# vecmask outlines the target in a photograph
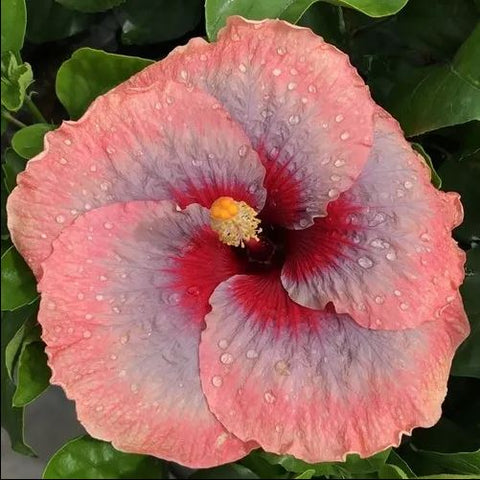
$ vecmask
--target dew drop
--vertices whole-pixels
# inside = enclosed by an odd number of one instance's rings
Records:
[[[99,406],[96,406],[95,410],[98,412],[100,412],[105,408],[101,405],[97,405]]]
[[[346,131],[344,132],[340,135],[340,139],[343,140],[347,140],[350,136],[350,134]]]
[[[422,241],[423,241],[427,242],[431,240],[431,238],[427,233],[423,233],[420,237]]]
[[[227,348],[229,343],[228,342],[226,339],[223,339],[219,340],[218,344],[219,348],[224,349],[226,349]]]
[[[383,304],[384,302],[384,298],[382,296],[379,296],[375,297],[375,303],[379,304]]]
[[[124,345],[128,343],[129,339],[129,335],[127,334],[120,336],[120,343]]]
[[[91,165],[90,167],[90,171],[92,172],[96,172],[97,170],[97,166],[95,165]]]
[[[83,333],[83,337],[86,339],[90,338],[92,334],[89,330],[85,330]]]
[[[455,297],[456,296],[447,296],[446,299],[447,302],[450,303],[454,301]]]
[[[291,115],[288,120],[289,124],[291,125],[295,125],[299,124],[300,120],[300,119],[299,115]]]
[[[279,76],[281,74],[281,70],[277,68],[272,71],[272,72],[274,76]]]
[[[258,353],[255,350],[251,349],[246,352],[246,357],[249,359],[253,359],[258,357]]]
[[[62,215],[57,215],[55,219],[57,223],[61,224],[65,222],[65,217]]]
[[[286,49],[283,47],[278,47],[277,50],[276,50],[279,55],[284,55],[286,53]]]
[[[167,303],[172,304],[170,305],[175,305],[179,303],[181,297],[180,294],[176,293],[171,293],[167,298]]]
[[[109,230],[113,228],[113,224],[109,222],[105,222],[103,225],[105,229]]]
[[[334,162],[334,166],[336,167],[340,167],[344,165],[345,163],[346,162],[342,159],[338,159]]]
[[[343,121],[344,117],[342,114],[340,114],[336,116],[335,119],[336,122],[339,123]]]
[[[276,424],[275,429],[275,430],[277,433],[281,433],[283,430],[283,425],[279,424]]]
[[[187,293],[192,296],[198,296],[200,294],[200,290],[199,288],[195,286],[192,286],[187,288]]]
[[[115,354],[111,354],[110,357],[111,360],[115,360],[117,359],[117,355]]]
[[[412,182],[408,181],[405,181],[404,184],[403,184],[406,189],[411,189],[413,186]]]
[[[403,311],[407,310],[409,306],[408,303],[404,302],[403,301],[400,305],[400,309]]]
[[[338,194],[338,190],[334,189],[330,189],[328,192],[328,197],[332,198],[336,196]]]
[[[297,84],[294,82],[290,82],[289,84],[288,82],[287,89],[290,91],[294,90],[296,88]]]
[[[275,371],[279,374],[285,376],[289,376],[291,372],[290,371],[290,367],[288,362],[284,360],[281,360],[275,363]]]
[[[336,182],[340,181],[341,177],[338,175],[331,175],[330,179],[335,182]]]
[[[70,146],[72,143],[73,142],[69,139],[65,139],[64,142],[66,145]]]
[[[61,159],[60,157],[59,163],[63,165],[65,165],[69,162],[63,157]]]
[[[90,203],[85,203],[84,205],[84,209],[88,211],[89,210],[91,210],[92,206]]]
[[[211,380],[212,384],[214,387],[218,387],[222,386],[223,382],[223,381],[222,377],[217,375],[218,376],[213,376]]]
[[[247,71],[247,67],[242,63],[240,65],[239,63],[238,69],[243,73],[245,73]]]
[[[95,297],[97,301],[102,301],[104,299],[103,295],[99,294],[97,294],[96,297]]]
[[[398,297],[399,296],[401,296],[401,292],[398,290],[394,290],[394,295]]]
[[[138,385],[134,383],[132,385],[131,383],[130,389],[134,394],[138,393],[139,389]]]
[[[77,299],[82,300],[84,299],[84,294],[80,292],[80,293],[77,294]]]
[[[386,254],[386,259],[390,261],[392,261],[396,259],[396,255],[395,252],[391,251]]]
[[[226,352],[221,355],[220,358],[221,363],[226,364],[230,364],[232,363],[234,359],[232,355],[231,354]]]
[[[248,146],[244,144],[240,146],[238,150],[238,155],[241,157],[245,157],[247,153],[248,149]]]
[[[89,313],[85,314],[84,318],[87,320],[91,320],[93,317],[93,315]]]
[[[359,258],[358,257],[357,263],[363,268],[370,268],[373,266],[373,262],[369,257],[363,256]]]
[[[276,397],[274,395],[271,391],[266,391],[264,395],[264,398],[267,403],[272,404],[276,401]]]
[[[316,93],[317,91],[317,89],[315,85],[311,84],[308,87],[308,91],[311,93]]]

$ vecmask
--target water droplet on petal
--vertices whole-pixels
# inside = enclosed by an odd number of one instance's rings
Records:
[[[221,363],[226,364],[230,364],[232,363],[234,359],[232,355],[231,354],[226,352],[221,355],[220,358]]]
[[[291,91],[295,89],[297,85],[295,82],[290,82],[289,84],[288,82],[287,89]]]
[[[93,315],[89,313],[85,314],[84,318],[87,320],[91,320],[93,317]]]
[[[446,299],[447,302],[450,303],[454,301],[455,297],[456,296],[447,296]]]
[[[403,311],[407,310],[409,306],[408,303],[404,302],[403,301],[400,305],[400,309]]]
[[[200,294],[200,290],[199,288],[195,286],[192,286],[187,288],[187,293],[192,296],[198,296]]]
[[[296,125],[300,122],[300,118],[299,115],[291,115],[288,120],[289,124],[292,125]]]
[[[227,348],[229,344],[227,340],[225,339],[221,339],[218,343],[219,348],[224,349],[226,349]]]
[[[92,335],[92,334],[89,330],[85,330],[83,333],[83,337],[86,339],[90,338]]]
[[[211,380],[213,386],[218,387],[222,386],[223,382],[223,380],[221,376],[213,376]]]
[[[279,374],[285,376],[289,376],[291,372],[290,371],[290,367],[288,362],[284,360],[281,360],[275,363],[275,371]]]
[[[103,226],[104,226],[105,229],[109,230],[113,228],[113,224],[109,222],[105,222]]]
[[[311,84],[308,87],[308,91],[311,93],[316,93],[317,91],[317,89],[315,85]]]
[[[396,259],[396,256],[395,252],[391,251],[392,252],[388,252],[386,255],[387,260],[392,261]]]
[[[384,298],[382,296],[379,296],[375,297],[375,303],[379,304],[383,304],[384,302]]]
[[[337,189],[330,189],[328,192],[328,197],[332,198],[336,196],[339,193]]]
[[[55,219],[57,223],[61,224],[65,222],[65,217],[62,215],[57,215]]]
[[[422,241],[423,241],[427,242],[431,240],[431,238],[427,233],[423,233],[420,237]]]
[[[248,149],[248,146],[244,144],[240,146],[238,150],[238,153],[240,157],[245,157],[247,153]]]
[[[334,166],[336,167],[340,167],[344,165],[345,163],[346,162],[342,159],[338,159],[334,162]]]
[[[129,342],[129,336],[130,335],[126,334],[120,337],[120,343],[124,345]]]
[[[132,384],[131,384],[130,388],[133,394],[134,393],[138,393],[139,389],[138,385],[134,383]]]
[[[404,182],[404,187],[407,189],[411,189],[413,186],[412,182],[408,181]]]
[[[401,292],[398,290],[394,290],[394,295],[397,296],[401,296]]]
[[[272,404],[276,401],[276,398],[274,394],[270,391],[266,391],[264,395],[264,398],[267,403]]]
[[[350,136],[350,134],[346,131],[344,132],[340,135],[340,139],[343,140],[347,140]]]
[[[95,298],[96,298],[97,301],[102,301],[104,297],[102,296],[104,295],[98,294],[97,294]]]
[[[359,258],[358,257],[357,263],[363,268],[370,268],[373,266],[373,262],[369,257],[363,256]]]
[[[330,179],[335,182],[336,182],[340,181],[341,177],[338,175],[331,175]]]
[[[246,357],[249,359],[253,359],[258,357],[258,353],[255,350],[251,349],[246,352]]]
[[[335,119],[336,122],[339,123],[343,121],[344,117],[342,114],[340,114],[336,116]]]
[[[277,68],[272,71],[272,72],[274,76],[279,76],[281,74],[281,70]]]
[[[277,50],[276,50],[279,55],[284,55],[286,53],[286,49],[283,47],[278,47]]]

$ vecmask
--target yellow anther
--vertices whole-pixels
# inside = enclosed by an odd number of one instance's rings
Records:
[[[210,207],[211,228],[217,232],[221,241],[226,244],[232,246],[244,246],[244,242],[253,239],[258,239],[257,235],[260,231],[259,227],[260,221],[257,217],[257,213],[249,205],[242,201],[239,202],[230,197],[222,196],[215,200]]]

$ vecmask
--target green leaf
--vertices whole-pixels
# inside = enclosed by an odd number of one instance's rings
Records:
[[[480,61],[480,22],[458,51],[452,61],[447,64],[424,67],[409,71],[410,75],[405,79],[405,83],[396,85],[389,96],[391,100],[387,106],[391,112],[399,121],[408,136],[415,135],[448,126],[480,119]]]
[[[72,118],[76,119],[81,116],[96,97],[108,91],[152,63],[152,61],[136,57],[112,54],[88,48],[83,48],[76,51],[69,60],[63,63],[58,71],[56,81],[56,94]]]
[[[480,450],[473,452],[443,453],[418,449],[413,445],[410,445],[410,450],[407,457],[408,463],[417,474],[422,475],[454,474],[469,475],[480,475]]]
[[[342,478],[349,478],[344,475],[355,474],[364,475],[376,472],[384,465],[390,453],[390,448],[367,458],[363,459],[355,454],[348,455],[346,462],[326,462],[315,464],[309,464],[294,457],[289,455],[280,456],[268,453],[260,453],[269,463],[281,465],[287,471],[301,474],[308,470],[315,469],[315,476],[339,476]]]
[[[122,26],[122,42],[129,45],[134,44],[149,44],[171,40],[182,36],[194,28],[200,23],[203,7],[202,0],[177,0],[173,2],[169,0],[130,0],[114,11]]]
[[[24,342],[18,362],[17,387],[12,402],[15,407],[21,407],[30,403],[38,397],[48,387],[51,374],[50,369],[47,364],[47,357],[44,343],[40,341],[35,341],[31,342]],[[36,336],[40,339],[39,330]]]
[[[408,476],[406,472],[404,472],[401,468],[396,465],[386,464],[381,466],[378,472],[378,477],[382,479],[402,479],[413,478]]]
[[[453,480],[458,479],[471,479],[478,480],[478,476],[471,475],[451,474],[438,474],[436,475],[430,475],[418,477],[416,478],[423,479],[429,479],[436,480],[449,479]]]
[[[261,20],[267,18],[279,18],[294,23],[298,21],[311,5],[318,0],[261,0],[206,0],[205,5],[206,28],[208,37],[211,41],[215,40],[219,30],[225,25],[227,17],[234,15],[240,15],[246,18],[254,20]],[[325,0],[329,3],[354,9],[372,17],[381,17],[391,15],[397,12],[404,7],[408,0],[391,0],[387,2],[374,0]]]
[[[2,54],[7,51],[14,51],[19,52],[22,48],[25,34],[26,24],[26,13],[25,0],[1,0],[1,52]]]
[[[108,10],[121,4],[127,0],[54,0],[63,6],[67,8],[86,13],[102,12]]]
[[[273,464],[264,457],[266,454],[261,450],[255,450],[245,457],[237,462],[250,469],[262,478],[269,478],[273,479],[280,478],[288,478],[288,474],[286,472],[284,468],[277,464]]]
[[[398,453],[393,450],[392,449],[387,460],[386,464],[397,467],[403,472],[407,475],[407,478],[415,478],[415,474],[414,473],[410,468],[408,464],[404,461]]]
[[[167,478],[165,465],[163,461],[149,456],[125,453],[118,451],[109,443],[94,439],[86,435],[67,443],[55,453],[48,463],[43,474],[43,479],[152,479]]]
[[[315,470],[314,469],[310,469],[294,477],[294,479],[312,479],[315,474]]]
[[[7,191],[10,193],[16,185],[16,178],[19,173],[24,170],[26,163],[25,159],[18,155],[13,149],[9,147],[5,150],[4,155],[2,166],[3,171],[4,175],[4,181]]]
[[[461,225],[454,230],[455,237],[468,244],[473,241],[480,239],[480,207],[480,189],[478,188],[480,176],[480,122],[474,122],[468,126],[468,136],[463,140],[464,146],[457,154],[446,159],[439,169],[439,174],[443,180],[443,185],[442,189],[446,191],[455,191],[461,194],[461,201],[464,208],[464,219]],[[471,145],[466,144],[471,141]]]
[[[74,35],[86,29],[93,21],[95,17],[94,15],[77,12],[66,8],[53,0],[26,0],[28,22],[27,25],[26,35],[27,39],[33,43],[41,43],[63,39]]]
[[[452,369],[452,375],[472,377],[480,378],[480,273],[480,249],[478,247],[467,251],[466,276],[463,284],[461,287],[461,292],[464,304],[471,326],[471,333],[459,348],[455,356]]]
[[[29,159],[40,153],[44,147],[44,137],[47,132],[52,130],[56,127],[50,124],[38,123],[23,128],[15,133],[12,139],[12,146],[17,154],[26,159]]]
[[[10,379],[6,370],[5,353],[6,347],[17,331],[33,313],[35,310],[36,306],[28,306],[13,312],[2,312],[1,317],[1,400],[1,425],[7,432],[10,438],[12,449],[19,453],[31,456],[35,456],[35,454],[29,446],[25,444],[24,437],[23,428],[24,408],[12,407],[12,401],[16,386]]]
[[[440,177],[436,171],[433,165],[431,158],[420,144],[416,143],[412,143],[412,147],[419,153],[420,153],[428,166],[430,170],[431,176],[431,181],[434,186],[438,189],[442,187],[442,181]]]
[[[1,103],[8,111],[18,111],[22,106],[25,99],[27,89],[33,81],[33,74],[29,63],[19,63],[15,54],[9,51],[3,54],[1,58]]]
[[[202,469],[198,470],[188,478],[191,479],[255,479],[262,478],[248,468],[244,466],[238,464],[232,463],[233,464],[223,465],[218,467],[207,469]]]
[[[14,372],[24,343],[30,343],[35,341],[34,330],[37,324],[35,316],[27,318],[23,325],[18,329],[6,346],[5,351],[5,357],[4,355],[6,369],[10,380],[14,381]]]
[[[1,256],[1,310],[15,310],[23,306],[31,303],[37,298],[36,281],[31,271],[15,248],[11,247]]]

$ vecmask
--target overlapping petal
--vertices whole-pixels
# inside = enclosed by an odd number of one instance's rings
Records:
[[[243,440],[255,440],[267,451],[292,454],[308,462],[342,460],[349,451],[368,456],[400,442],[401,435],[418,426],[428,427],[439,419],[453,353],[468,331],[468,324],[459,297],[444,310],[440,318],[423,324],[415,329],[399,331],[376,331],[361,327],[347,315],[336,314],[333,309],[318,311],[299,306],[291,301],[281,284],[278,273],[264,276],[237,275],[219,286],[211,297],[212,311],[206,318],[207,327],[202,333],[200,349],[200,363],[203,388],[212,411],[226,428]]]
[[[120,450],[150,454],[195,467],[204,467],[232,461],[248,453],[252,445],[243,443],[227,432],[209,411],[200,385],[198,361],[198,346],[203,319],[209,308],[208,299],[216,284],[243,269],[235,256],[208,227],[208,213],[196,204],[179,213],[171,202],[132,202],[103,207],[81,216],[61,234],[54,244],[54,252],[44,264],[44,275],[40,283],[42,298],[39,317],[53,374],[52,381],[62,386],[76,403],[78,417],[91,435],[112,442]]]
[[[97,99],[80,122],[65,122],[60,129],[46,135],[46,150],[27,164],[27,169],[18,178],[18,185],[8,200],[9,227],[15,244],[38,277],[41,273],[38,265],[50,255],[52,240],[80,214],[110,203],[133,200],[174,200],[183,207],[191,203],[199,203],[208,207],[220,195],[230,195],[260,210],[265,201],[264,170],[247,137],[215,99],[206,93],[190,89],[179,83],[167,82],[161,89],[153,87],[142,91],[113,92]]]
[[[254,22],[238,17],[230,17],[226,28],[222,30],[216,43],[208,44],[196,39],[186,46],[176,50],[166,59],[144,70],[128,81],[126,85],[143,86],[172,77],[190,86],[199,86],[218,99],[221,104],[244,129],[261,158],[267,172],[265,182],[268,193],[267,203],[261,217],[266,221],[294,228],[304,228],[312,223],[313,218],[326,215],[326,205],[350,187],[365,163],[372,140],[373,124],[373,104],[365,84],[350,64],[347,56],[315,35],[311,30],[293,26],[283,21],[273,20]]]
[[[376,117],[374,144],[367,164],[354,185],[337,200],[329,205],[328,216],[318,220],[311,229],[290,233],[288,251],[282,275],[283,284],[294,300],[302,305],[322,309],[331,301],[337,312],[350,314],[361,326],[376,329],[396,329],[409,328],[440,316],[444,308],[455,299],[458,288],[463,280],[465,255],[457,246],[451,235],[451,229],[462,221],[462,210],[458,194],[440,192],[431,185],[429,169],[404,138],[399,126],[387,113],[379,111]]]

